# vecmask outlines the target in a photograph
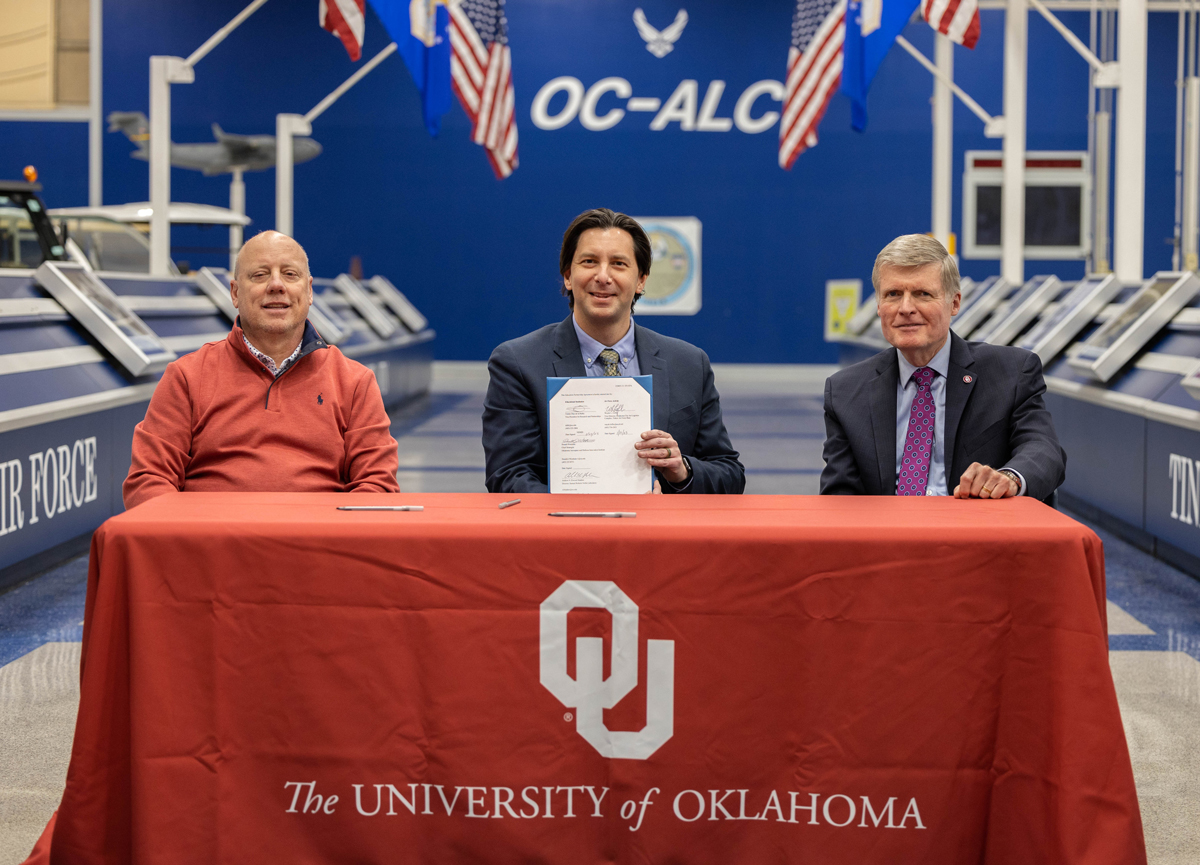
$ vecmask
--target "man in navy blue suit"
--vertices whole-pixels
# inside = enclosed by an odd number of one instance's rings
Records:
[[[1064,480],[1066,460],[1042,397],[1046,389],[1038,356],[1020,348],[965,341],[950,331],[951,318],[960,310],[959,274],[955,262],[938,241],[923,235],[905,235],[895,239],[878,254],[872,276],[883,332],[892,348],[834,374],[826,382],[824,404],[827,435],[823,454],[826,464],[821,476],[821,494],[878,495],[933,495],[998,499],[1024,495],[1046,500]]]
[[[643,290],[652,263],[649,237],[633,218],[603,208],[586,211],[574,220],[565,233],[560,254],[560,271],[571,312],[564,320],[498,346],[489,359],[490,380],[483,417],[483,441],[486,457],[486,485],[490,492],[527,493],[547,492],[547,377],[652,374],[655,429],[645,431],[633,446],[656,472],[656,490],[665,493],[742,493],[745,483],[744,470],[726,432],[709,359],[703,351],[683,341],[660,335],[633,322],[632,310]]]

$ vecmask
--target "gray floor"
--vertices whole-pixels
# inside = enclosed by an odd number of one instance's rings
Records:
[[[1119,697],[1126,734],[1133,760],[1150,862],[1174,865],[1194,865],[1200,861],[1200,661],[1182,652],[1144,651],[1111,651],[1110,662]]]
[[[78,680],[81,642],[51,642],[43,645],[21,658],[0,668],[0,759],[0,863],[19,863],[26,857],[59,801],[64,787],[79,696]]]
[[[1110,657],[1138,786],[1151,865],[1197,865],[1200,853],[1200,584],[1101,531],[1105,543],[1109,593]],[[0,653],[0,664],[0,698],[0,865],[23,861],[62,794],[78,698],[79,626],[87,567],[78,560],[0,597]],[[747,493],[816,493],[822,440],[821,395],[829,367],[715,367],[727,426],[748,470]],[[437,364],[432,395],[394,415],[393,431],[400,443],[402,489],[409,491],[477,491],[483,489],[483,454],[479,438],[482,401],[487,379],[483,364]]]

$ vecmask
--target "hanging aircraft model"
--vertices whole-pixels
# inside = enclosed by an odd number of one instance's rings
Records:
[[[171,165],[200,171],[209,176],[240,170],[247,171],[264,170],[275,166],[276,158],[275,135],[237,135],[224,132],[215,122],[212,126],[215,141],[211,143],[172,143],[170,151]],[[109,132],[122,131],[131,142],[138,144],[138,149],[131,153],[132,158],[148,161],[149,125],[146,116],[140,112],[113,112],[108,115]],[[293,140],[294,163],[310,161],[322,152],[322,146],[312,138],[296,136]]]

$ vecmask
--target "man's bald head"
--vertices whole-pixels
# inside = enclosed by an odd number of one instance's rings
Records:
[[[264,230],[245,242],[235,257],[233,279],[238,279],[248,251],[252,255],[255,249],[263,245],[268,245],[277,249],[288,247],[292,247],[299,252],[299,257],[303,264],[305,275],[310,275],[309,262],[307,254],[301,245],[291,237],[273,230]]]
[[[276,353],[282,353],[277,362],[289,355],[302,338],[308,311],[312,302],[312,280],[305,251],[294,239],[275,231],[265,231],[248,240],[239,252],[235,265],[235,275],[230,284],[232,302],[238,311],[238,320],[247,339],[257,348],[275,358]]]

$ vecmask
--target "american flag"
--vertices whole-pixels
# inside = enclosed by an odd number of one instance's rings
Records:
[[[511,74],[511,54],[507,37],[507,21],[504,15],[504,0],[463,0],[459,3],[447,4],[450,15],[451,71],[453,89],[466,113],[473,123],[472,140],[487,149],[489,159],[498,178],[508,177],[518,164],[513,84]]]
[[[948,36],[951,40],[968,48],[974,48],[980,33],[980,18],[977,0],[921,0],[921,15],[936,30]]]
[[[322,27],[340,38],[352,61],[360,60],[364,38],[365,22],[365,0],[319,0],[319,21]]]
[[[842,71],[846,0],[798,0],[793,19],[792,36],[780,129],[779,165],[788,170],[803,151],[817,143],[817,129],[830,99],[838,89]]]

